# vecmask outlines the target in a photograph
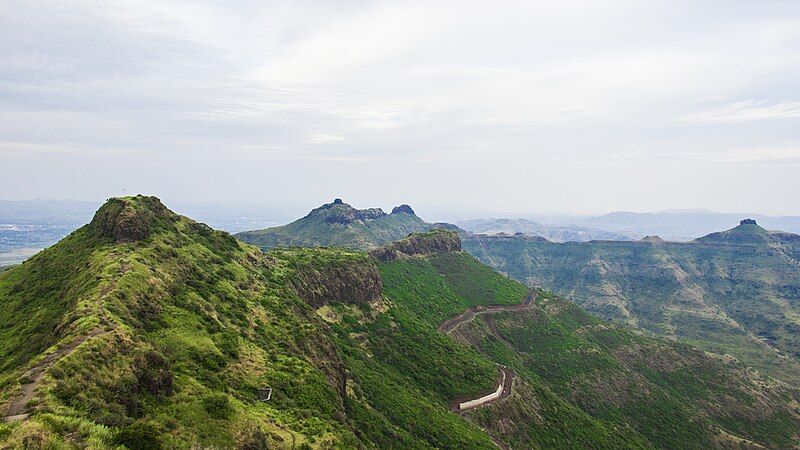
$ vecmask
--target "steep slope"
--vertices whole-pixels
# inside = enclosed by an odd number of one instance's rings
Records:
[[[797,409],[798,391],[733,363],[728,363],[685,345],[645,337],[594,318],[572,304],[545,292],[527,292],[518,284],[488,269],[463,252],[451,251],[409,256],[405,252],[380,264],[385,296],[393,302],[395,315],[407,314],[423,322],[416,333],[429,333],[435,327],[494,362],[510,368],[517,374],[510,397],[464,414],[505,445],[516,448],[654,447],[675,448],[725,447],[739,440],[755,442],[772,447],[785,447],[799,444],[796,430],[800,422]],[[393,344],[366,338],[363,348],[373,353],[371,361],[390,360],[394,366],[402,361],[411,370],[415,361],[427,361],[416,352],[387,351]],[[348,327],[345,314],[335,329],[344,334],[364,331]],[[432,247],[402,243],[392,246],[416,249]],[[454,317],[468,318],[451,327]],[[470,316],[463,313],[469,308],[480,313]],[[394,320],[400,326],[409,319]],[[441,236],[431,235],[432,240],[441,241]],[[416,339],[427,342],[433,338]]]
[[[541,237],[554,242],[583,242],[593,240],[631,240],[631,235],[610,232],[594,228],[574,225],[547,225],[534,221],[526,219],[492,218],[494,219],[474,219],[458,222],[457,225],[469,232],[480,234],[498,234],[502,233],[510,235],[520,233],[530,236]]]
[[[559,244],[513,238],[478,238],[465,240],[464,246],[468,251],[491,266],[531,286],[543,287],[568,296],[592,312],[603,317],[637,326],[654,333],[684,340],[712,352],[732,355],[744,362],[793,383],[800,381],[800,236],[778,232],[768,232],[751,221],[744,221],[734,229],[709,235],[690,243],[678,243],[649,239],[639,242],[596,242]]]
[[[400,205],[387,214],[378,208],[358,210],[336,198],[333,203],[323,205],[311,211],[308,215],[289,224],[262,230],[249,231],[236,234],[237,238],[266,250],[277,247],[310,247],[331,246],[362,250],[371,249],[407,236],[411,233],[425,231],[435,228],[454,228],[448,224],[429,224],[420,219],[408,205]]]

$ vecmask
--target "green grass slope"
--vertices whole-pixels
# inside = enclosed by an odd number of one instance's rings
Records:
[[[237,238],[266,250],[277,247],[315,247],[328,246],[364,250],[370,249],[405,237],[411,233],[427,231],[440,225],[429,224],[423,221],[406,205],[401,205],[388,214],[376,208],[358,210],[338,199],[332,203],[324,205],[311,211],[308,215],[289,224],[262,230],[247,231],[236,234]]]
[[[757,225],[747,223],[728,231],[710,235],[690,243],[674,243],[651,240],[647,242],[619,242],[603,241],[559,244],[526,239],[481,237],[464,240],[465,249],[490,266],[528,285],[549,289],[571,298],[589,311],[605,318],[635,326],[656,334],[679,339],[715,353],[732,355],[743,362],[796,385],[800,382],[800,243],[800,236],[783,233],[768,232]]]
[[[493,437],[514,448],[687,448],[724,447],[751,442],[776,449],[800,444],[796,431],[800,423],[797,406],[798,391],[736,363],[725,362],[689,346],[646,337],[596,319],[569,302],[540,290],[531,309],[481,316],[455,330],[451,337],[490,361],[511,367],[519,375],[513,395],[506,400],[465,414],[469,419],[488,431]],[[403,312],[420,320],[419,332],[433,333],[439,323],[473,305],[520,303],[528,294],[523,286],[492,271],[463,252],[447,252],[394,260],[380,264],[385,294],[395,307],[395,315]],[[394,366],[403,353],[399,351],[391,359]],[[345,327],[348,333],[359,331]],[[416,360],[417,354],[407,355]]]

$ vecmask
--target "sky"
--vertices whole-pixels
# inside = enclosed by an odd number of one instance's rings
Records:
[[[688,208],[800,215],[800,2],[794,1],[455,1],[394,2],[330,1],[27,1],[0,0],[0,200],[43,199],[100,200],[114,195],[142,193],[160,196],[165,202],[283,207],[305,210],[338,197],[358,207],[384,207],[405,203],[438,216],[450,211],[599,213],[618,210],[647,211]]]

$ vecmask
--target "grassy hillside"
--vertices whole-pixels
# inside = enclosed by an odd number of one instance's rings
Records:
[[[0,353],[0,397],[6,414],[25,413],[30,417],[0,425],[0,446],[42,448],[125,445],[129,448],[189,448],[193,446],[230,448],[299,447],[378,447],[399,435],[418,447],[430,446],[429,441],[452,447],[466,439],[491,447],[487,435],[438,404],[440,397],[410,397],[407,376],[394,381],[403,409],[426,412],[425,421],[441,429],[434,439],[413,426],[407,431],[384,417],[368,400],[349,397],[347,393],[379,389],[365,378],[365,389],[350,376],[352,359],[339,350],[326,324],[311,305],[323,299],[364,308],[380,297],[380,275],[371,259],[364,254],[331,249],[279,251],[267,256],[227,235],[172,213],[151,196],[109,200],[91,223],[25,263],[0,274]],[[452,391],[462,382],[465,391],[487,389],[493,382],[493,367],[485,361],[452,382]],[[468,367],[452,343],[434,357]],[[269,402],[258,400],[266,387],[274,390]]]
[[[371,249],[405,237],[411,233],[427,231],[438,226],[446,226],[446,224],[430,224],[417,217],[408,205],[401,205],[388,214],[377,208],[358,210],[338,199],[332,203],[326,204],[313,210],[305,217],[286,225],[260,230],[249,231],[236,234],[237,238],[266,250],[277,247],[312,247],[329,246],[363,250]]]
[[[798,391],[733,363],[726,363],[689,346],[646,337],[592,317],[572,304],[540,290],[531,309],[482,316],[453,332],[453,338],[492,361],[513,368],[520,376],[515,393],[507,400],[465,415],[511,447],[571,448],[592,447],[620,448],[624,447],[697,448],[729,445],[739,438],[779,448],[798,444],[796,429],[800,422],[797,409]],[[429,332],[444,319],[477,304],[518,304],[527,294],[520,284],[500,276],[462,252],[448,252],[421,257],[398,259],[380,265],[385,294],[400,312],[406,310],[426,324]]]
[[[744,362],[788,381],[800,383],[800,257],[800,236],[783,233],[771,233],[754,224],[744,224],[729,231],[713,234],[689,243],[671,243],[653,239],[643,242],[597,242],[560,244],[516,238],[487,238],[471,239],[464,242],[465,249],[487,264],[529,285],[547,288],[571,298],[588,310],[602,317],[629,324],[660,335],[679,339],[716,353],[732,355]]]
[[[457,249],[458,236],[439,231],[412,237],[395,245],[378,260],[369,254],[340,249],[278,248],[266,254],[223,233],[172,213],[153,197],[110,199],[89,224],[25,263],[0,274],[0,403],[9,421],[0,425],[0,447],[21,448],[495,448],[498,442],[513,448],[635,448],[719,445],[719,433],[782,447],[799,425],[796,392],[695,351],[622,332],[585,315],[567,303],[540,292],[532,309],[502,317],[483,316],[449,336],[436,328],[445,319],[476,305],[516,305],[531,296],[527,288],[502,276]],[[449,411],[454,400],[481,396],[496,386],[499,361],[518,372],[512,395],[485,408],[458,415]],[[606,393],[602,381],[636,387],[636,404],[608,400],[614,407],[593,401]],[[688,361],[674,371],[643,348],[680,352]],[[679,420],[688,420],[687,431],[674,429]],[[668,386],[680,382],[683,390]]]

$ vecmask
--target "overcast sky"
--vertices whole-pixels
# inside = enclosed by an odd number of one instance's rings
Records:
[[[311,207],[339,196],[359,207],[411,204],[419,210],[595,212],[692,208],[800,215],[800,1],[692,1],[425,2],[113,1],[0,1],[0,199],[61,198],[96,200],[123,193],[149,193],[171,201]]]

